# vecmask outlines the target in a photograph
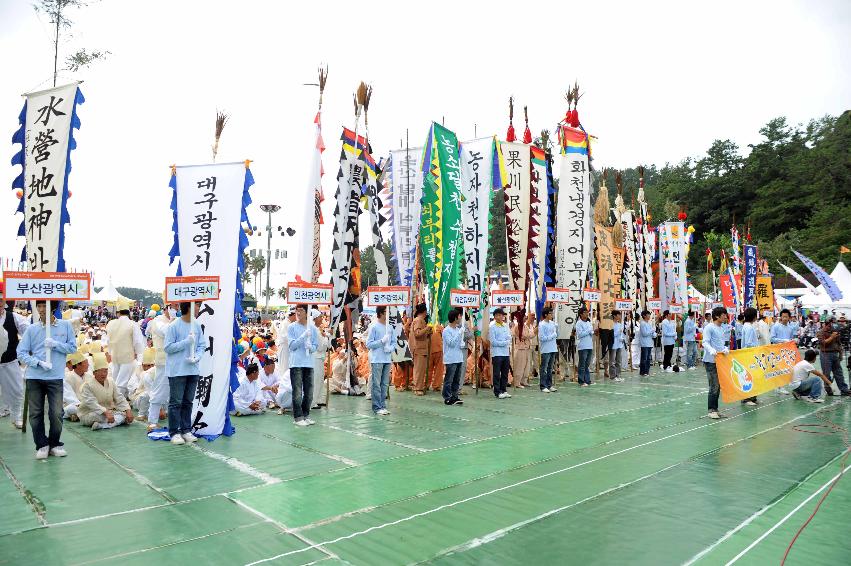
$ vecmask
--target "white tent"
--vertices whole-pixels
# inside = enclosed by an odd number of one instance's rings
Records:
[[[111,278],[110,277],[108,284],[98,292],[96,292],[91,296],[90,301],[94,303],[102,302],[105,303],[115,303],[119,301],[124,301],[131,304],[134,302],[120,294],[113,285]]]
[[[801,304],[804,308],[813,309],[847,308],[851,307],[851,273],[843,262],[839,262],[830,274],[843,296],[839,301],[833,302],[822,285],[817,286],[818,294],[806,293],[800,297]]]

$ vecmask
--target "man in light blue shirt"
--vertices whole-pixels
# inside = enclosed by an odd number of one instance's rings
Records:
[[[798,331],[798,323],[790,324],[791,312],[787,309],[780,310],[780,320],[772,325],[770,332],[770,339],[772,344],[776,344],[796,339]]]
[[[542,392],[548,393],[558,391],[553,385],[552,373],[557,354],[557,337],[558,331],[557,324],[553,321],[554,316],[552,307],[545,307],[542,311],[542,320],[539,325],[539,341],[541,356],[541,369],[540,388]]]
[[[622,320],[622,315],[620,311],[613,311],[612,316],[614,324],[613,329],[613,343],[608,353],[609,367],[609,375],[613,382],[622,382],[625,380],[620,377],[622,352],[624,348],[624,328]]]
[[[696,332],[695,311],[689,311],[687,317],[684,322],[683,329],[683,339],[686,349],[686,364],[689,370],[695,370],[696,368],[697,357],[698,351],[696,337]]]
[[[676,315],[666,310],[663,314],[663,319],[661,323],[662,343],[664,352],[663,363],[663,371],[673,374],[672,357],[677,338]]]
[[[750,348],[757,347],[759,344],[756,328],[754,326],[758,313],[756,309],[752,307],[748,307],[744,311],[742,318],[744,322],[742,326],[740,347],[743,348]],[[756,396],[741,400],[743,405],[754,406],[758,404]]]
[[[744,318],[743,314],[739,314],[734,325],[734,333],[736,349],[742,349],[742,331],[744,322]]]
[[[307,307],[303,305],[296,305],[296,322],[291,323],[287,329],[289,356],[288,360],[293,393],[293,407],[294,425],[301,427],[316,424],[309,416],[310,409],[312,402],[312,389],[313,355],[319,342],[318,330],[307,322]]]
[[[369,351],[369,359],[371,367],[371,373],[370,382],[372,407],[375,415],[390,415],[386,407],[386,399],[388,390],[391,364],[391,353],[396,346],[391,327],[386,324],[386,306],[377,306],[376,311],[376,320],[369,328],[367,333],[366,344]]]
[[[180,303],[181,317],[173,321],[166,329],[163,345],[166,356],[166,374],[169,385],[168,426],[172,444],[179,445],[198,440],[192,432],[192,407],[200,375],[200,359],[205,349],[202,329],[197,321],[192,318],[190,310],[194,305],[188,301]]]
[[[706,370],[709,387],[708,400],[708,417],[712,419],[720,419],[723,415],[718,412],[718,400],[720,392],[720,387],[715,360],[716,354],[729,354],[729,348],[725,345],[723,325],[728,322],[728,315],[725,307],[717,307],[712,310],[712,322],[704,327],[702,344],[704,349],[703,359]]]
[[[509,347],[512,342],[512,336],[509,328],[505,321],[505,311],[498,307],[494,312],[494,321],[490,324],[488,340],[490,344],[491,352],[493,392],[497,398],[503,399],[512,397],[506,392],[507,387],[509,367]]]
[[[644,310],[641,314],[642,319],[639,326],[639,343],[641,350],[640,365],[639,370],[639,376],[649,376],[650,367],[651,367],[652,354],[656,333],[654,328],[650,321],[650,310]]]
[[[578,311],[579,318],[575,327],[578,358],[577,379],[581,387],[587,387],[591,384],[590,371],[590,363],[592,355],[594,327],[589,318],[588,308],[582,307]]]
[[[62,457],[67,455],[60,438],[62,430],[64,373],[67,355],[76,352],[76,338],[70,322],[56,318],[50,313],[50,338],[46,338],[46,330],[44,322],[47,309],[45,301],[37,301],[36,305],[39,321],[27,327],[17,347],[16,354],[19,361],[25,366],[26,392],[29,414],[28,419],[36,449],[36,459],[45,459],[50,455]],[[45,398],[48,406],[49,435],[45,436],[44,413]],[[50,349],[50,358],[47,357],[47,349]]]
[[[448,315],[448,323],[442,332],[443,360],[445,371],[442,390],[445,405],[462,405],[463,403],[456,394],[459,387],[464,356],[463,352],[464,338],[464,330],[461,326],[462,318],[458,310],[452,309]]]
[[[471,321],[464,307],[455,307],[462,322],[463,337],[462,344],[462,352],[463,358],[459,383],[457,388],[454,393],[455,398],[460,398],[460,395],[465,394],[462,390],[467,372],[468,344],[474,340],[474,334]]]

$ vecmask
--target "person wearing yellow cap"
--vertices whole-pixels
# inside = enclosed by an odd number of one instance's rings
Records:
[[[29,326],[29,322],[22,316],[13,311],[14,301],[6,302],[0,298],[0,417],[10,415],[13,426],[22,428],[23,393],[24,383],[22,368],[18,361],[16,350],[20,340]]]
[[[66,369],[65,374],[63,388],[63,418],[75,422],[79,420],[78,415],[79,399],[82,386],[86,377],[91,376],[88,372],[89,367],[88,358],[82,353],[78,351],[68,356],[67,359],[72,369]]]
[[[93,355],[93,375],[84,381],[80,395],[80,404],[78,408],[78,415],[82,424],[87,426],[91,426],[92,430],[109,429],[133,421],[133,414],[129,404],[108,374],[108,364],[104,353]]]
[[[121,394],[127,398],[128,392],[128,383],[136,368],[141,362],[146,343],[138,324],[129,318],[129,304],[119,304],[119,317],[109,322],[106,327],[107,343],[111,356],[112,373],[116,386]]]

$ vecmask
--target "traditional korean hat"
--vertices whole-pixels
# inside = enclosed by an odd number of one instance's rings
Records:
[[[94,340],[88,344],[88,353],[93,355],[97,353],[101,353],[103,348],[102,349],[102,344],[100,340]]]
[[[143,354],[142,365],[155,365],[156,359],[156,351],[153,347],[149,347],[144,350]]]
[[[86,359],[85,354],[79,351],[74,353],[67,356],[67,361],[71,363],[72,366],[76,366]]]
[[[109,365],[106,359],[105,354],[101,352],[97,352],[92,355],[93,367],[93,371],[97,371],[103,369],[108,369]]]

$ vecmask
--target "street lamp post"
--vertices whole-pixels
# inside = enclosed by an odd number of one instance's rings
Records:
[[[273,204],[260,205],[261,210],[268,213],[268,223],[266,228],[267,232],[267,243],[266,286],[264,293],[266,297],[265,304],[265,310],[268,314],[270,295],[269,297],[270,278],[271,256],[271,243],[272,229],[271,214],[280,210],[281,206]]]

